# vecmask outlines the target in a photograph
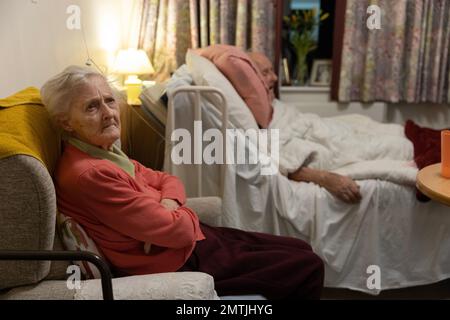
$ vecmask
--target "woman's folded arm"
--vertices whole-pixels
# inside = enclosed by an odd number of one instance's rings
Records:
[[[176,200],[180,205],[184,205],[186,202],[186,198],[184,186],[180,180],[176,177],[169,174],[163,172],[157,171],[147,168],[138,162],[133,160],[133,162],[137,170],[143,174],[149,186],[150,186],[161,191],[162,197],[163,198]]]
[[[97,167],[86,171],[78,180],[77,185],[81,194],[81,205],[101,222],[119,232],[135,239],[168,248],[182,248],[192,244],[197,238],[199,227],[198,217],[192,210],[186,207],[180,207],[173,211],[166,209],[163,205],[144,193],[133,190],[127,182],[123,180],[114,172]]]

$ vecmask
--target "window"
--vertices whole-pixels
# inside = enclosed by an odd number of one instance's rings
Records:
[[[313,66],[315,60],[331,60],[333,51],[333,32],[335,5],[335,0],[286,0],[284,3],[283,14],[284,18],[282,30],[281,51],[282,64],[280,72],[282,85],[311,85],[310,79]],[[299,60],[304,60],[298,57],[297,49],[292,40],[292,23],[285,20],[293,15],[299,16],[307,12],[316,13],[315,18],[317,22],[320,18],[320,13],[329,13],[328,18],[322,21],[319,26],[314,28],[310,34],[311,38],[316,44],[316,48],[308,53],[304,59],[306,67],[299,69]],[[298,74],[303,73],[304,75],[300,82]]]

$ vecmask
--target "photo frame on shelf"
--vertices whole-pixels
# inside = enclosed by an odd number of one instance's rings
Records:
[[[317,59],[319,60],[314,60],[311,74],[310,83],[311,86],[329,86],[331,85],[332,73],[332,62],[331,60],[321,59]]]
[[[285,85],[290,86],[291,84],[291,78],[289,70],[288,60],[285,58],[283,58],[282,61],[282,84]]]

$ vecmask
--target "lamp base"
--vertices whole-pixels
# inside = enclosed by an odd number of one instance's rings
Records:
[[[125,85],[127,93],[127,103],[131,105],[141,105],[141,101],[139,98],[140,92],[141,94],[141,89],[142,85],[140,83],[139,85],[135,84],[131,85],[132,84],[128,84],[126,85]]]
[[[139,98],[142,88],[142,81],[135,76],[131,75],[127,79],[124,83],[127,91],[127,103],[133,105],[141,105],[141,102]]]

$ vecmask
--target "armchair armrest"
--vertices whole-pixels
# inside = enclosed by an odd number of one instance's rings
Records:
[[[96,300],[100,299],[113,300],[113,283],[114,285],[114,297],[121,299],[134,300],[163,299],[214,300],[219,299],[215,290],[213,277],[205,273],[199,272],[174,272],[123,277],[111,279],[111,274],[108,266],[102,258],[92,253],[84,251],[10,251],[0,250],[0,260],[86,260],[95,264],[101,273],[103,279],[94,279],[81,281],[81,288],[76,290],[73,298],[77,300]],[[57,299],[70,297],[66,294],[61,294],[66,285],[65,281],[43,281],[36,285],[16,288],[14,292],[7,293],[2,297],[0,292],[0,298],[15,299]],[[56,289],[57,295],[53,294]]]
[[[202,222],[212,226],[220,226],[221,221],[222,207],[222,202],[221,198],[217,197],[198,197],[196,198],[188,198],[187,201],[186,206],[194,210]]]
[[[208,274],[200,272],[169,272],[165,273],[150,274],[113,278],[114,294],[115,299],[120,300],[214,300],[219,299],[214,288],[214,278]],[[74,298],[76,300],[96,300],[101,299],[101,295],[99,283],[100,279],[85,280],[81,284],[81,289],[77,289]]]
[[[18,251],[12,250],[0,250],[0,260],[34,260],[45,261],[68,260],[72,261],[75,260],[79,260],[88,261],[94,264],[100,272],[101,276],[101,283],[103,296],[104,300],[114,300],[112,285],[112,276],[109,267],[103,258],[93,253],[85,251],[60,251],[38,250],[22,250]]]

